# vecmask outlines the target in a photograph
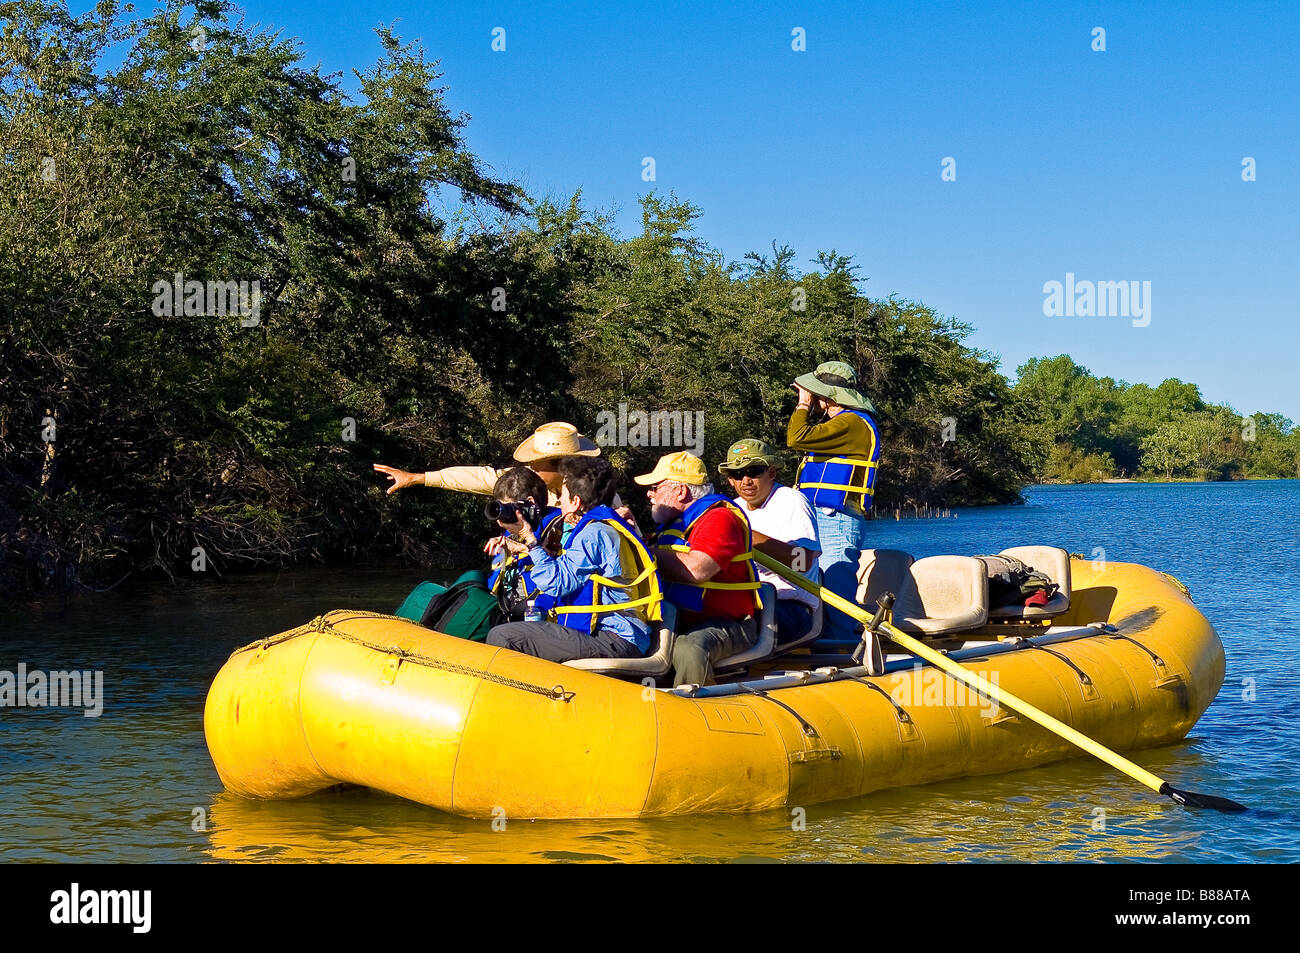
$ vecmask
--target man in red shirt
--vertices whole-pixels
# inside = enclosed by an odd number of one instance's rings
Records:
[[[753,645],[757,638],[758,577],[752,557],[750,524],[729,498],[713,492],[703,462],[693,454],[683,451],[662,456],[651,473],[635,477],[635,482],[647,486],[657,530],[651,542],[666,599],[678,607],[677,634],[673,649],[674,684],[710,684],[713,677],[713,663],[738,653]]]

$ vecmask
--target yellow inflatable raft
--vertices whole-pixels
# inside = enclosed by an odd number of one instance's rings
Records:
[[[783,658],[766,678],[699,689],[694,696],[556,664],[444,635],[391,616],[345,609],[236,651],[215,678],[206,703],[205,732],[213,761],[228,791],[250,798],[294,798],[341,783],[364,785],[467,817],[605,818],[748,811],[808,805],[891,787],[1019,769],[1081,754],[1064,740],[983,698],[934,668],[892,655],[885,675],[869,678],[818,659]],[[1069,610],[1050,624],[969,632],[949,656],[1107,746],[1124,752],[1168,744],[1184,737],[1214,698],[1223,681],[1226,659],[1218,636],[1175,579],[1140,565],[1075,561]]]

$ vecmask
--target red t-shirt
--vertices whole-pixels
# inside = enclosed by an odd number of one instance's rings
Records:
[[[749,578],[745,561],[731,563],[734,557],[746,551],[747,533],[739,518],[723,506],[716,506],[697,519],[688,535],[687,541],[691,550],[705,553],[723,568],[709,581],[728,583],[746,582]],[[754,613],[754,594],[752,590],[725,590],[707,589],[704,596],[704,616],[742,619]]]

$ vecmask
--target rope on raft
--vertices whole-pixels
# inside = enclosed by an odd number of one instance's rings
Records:
[[[577,693],[563,689],[563,685],[545,687],[517,679],[510,678],[468,665],[450,662],[391,644],[387,645],[362,638],[338,628],[334,623],[356,619],[380,619],[408,621],[402,617],[372,612],[359,611],[348,614],[344,619],[331,619],[323,615],[302,626],[279,635],[254,642],[236,649],[230,657],[252,650],[263,651],[303,635],[327,633],[345,641],[394,656],[401,660],[455,674],[478,678],[507,687],[541,695],[555,701],[569,702]]]

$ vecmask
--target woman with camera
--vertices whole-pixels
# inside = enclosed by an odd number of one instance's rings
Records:
[[[557,463],[562,479],[558,510],[568,528],[558,555],[548,552],[537,532],[548,538],[555,523],[535,529],[528,506],[517,510],[510,521],[503,512],[498,522],[511,536],[497,543],[502,550],[521,556],[525,550],[532,565],[528,576],[538,590],[533,609],[548,613],[546,620],[533,619],[499,625],[490,630],[486,642],[557,662],[578,658],[622,658],[643,656],[650,646],[651,622],[659,618],[659,588],[652,558],[635,530],[610,507],[615,495],[615,476],[607,460],[593,457],[568,457]]]
[[[527,605],[539,592],[530,575],[532,564],[527,547],[513,537],[506,527],[517,523],[522,518],[529,526],[537,526],[537,539],[550,552],[559,552],[564,525],[559,507],[545,506],[547,487],[542,477],[530,468],[521,466],[504,470],[493,486],[493,497],[484,508],[485,517],[502,527],[502,534],[488,541],[483,550],[493,557],[492,569],[486,581],[486,588],[494,594],[503,613],[511,620],[527,619]]]

